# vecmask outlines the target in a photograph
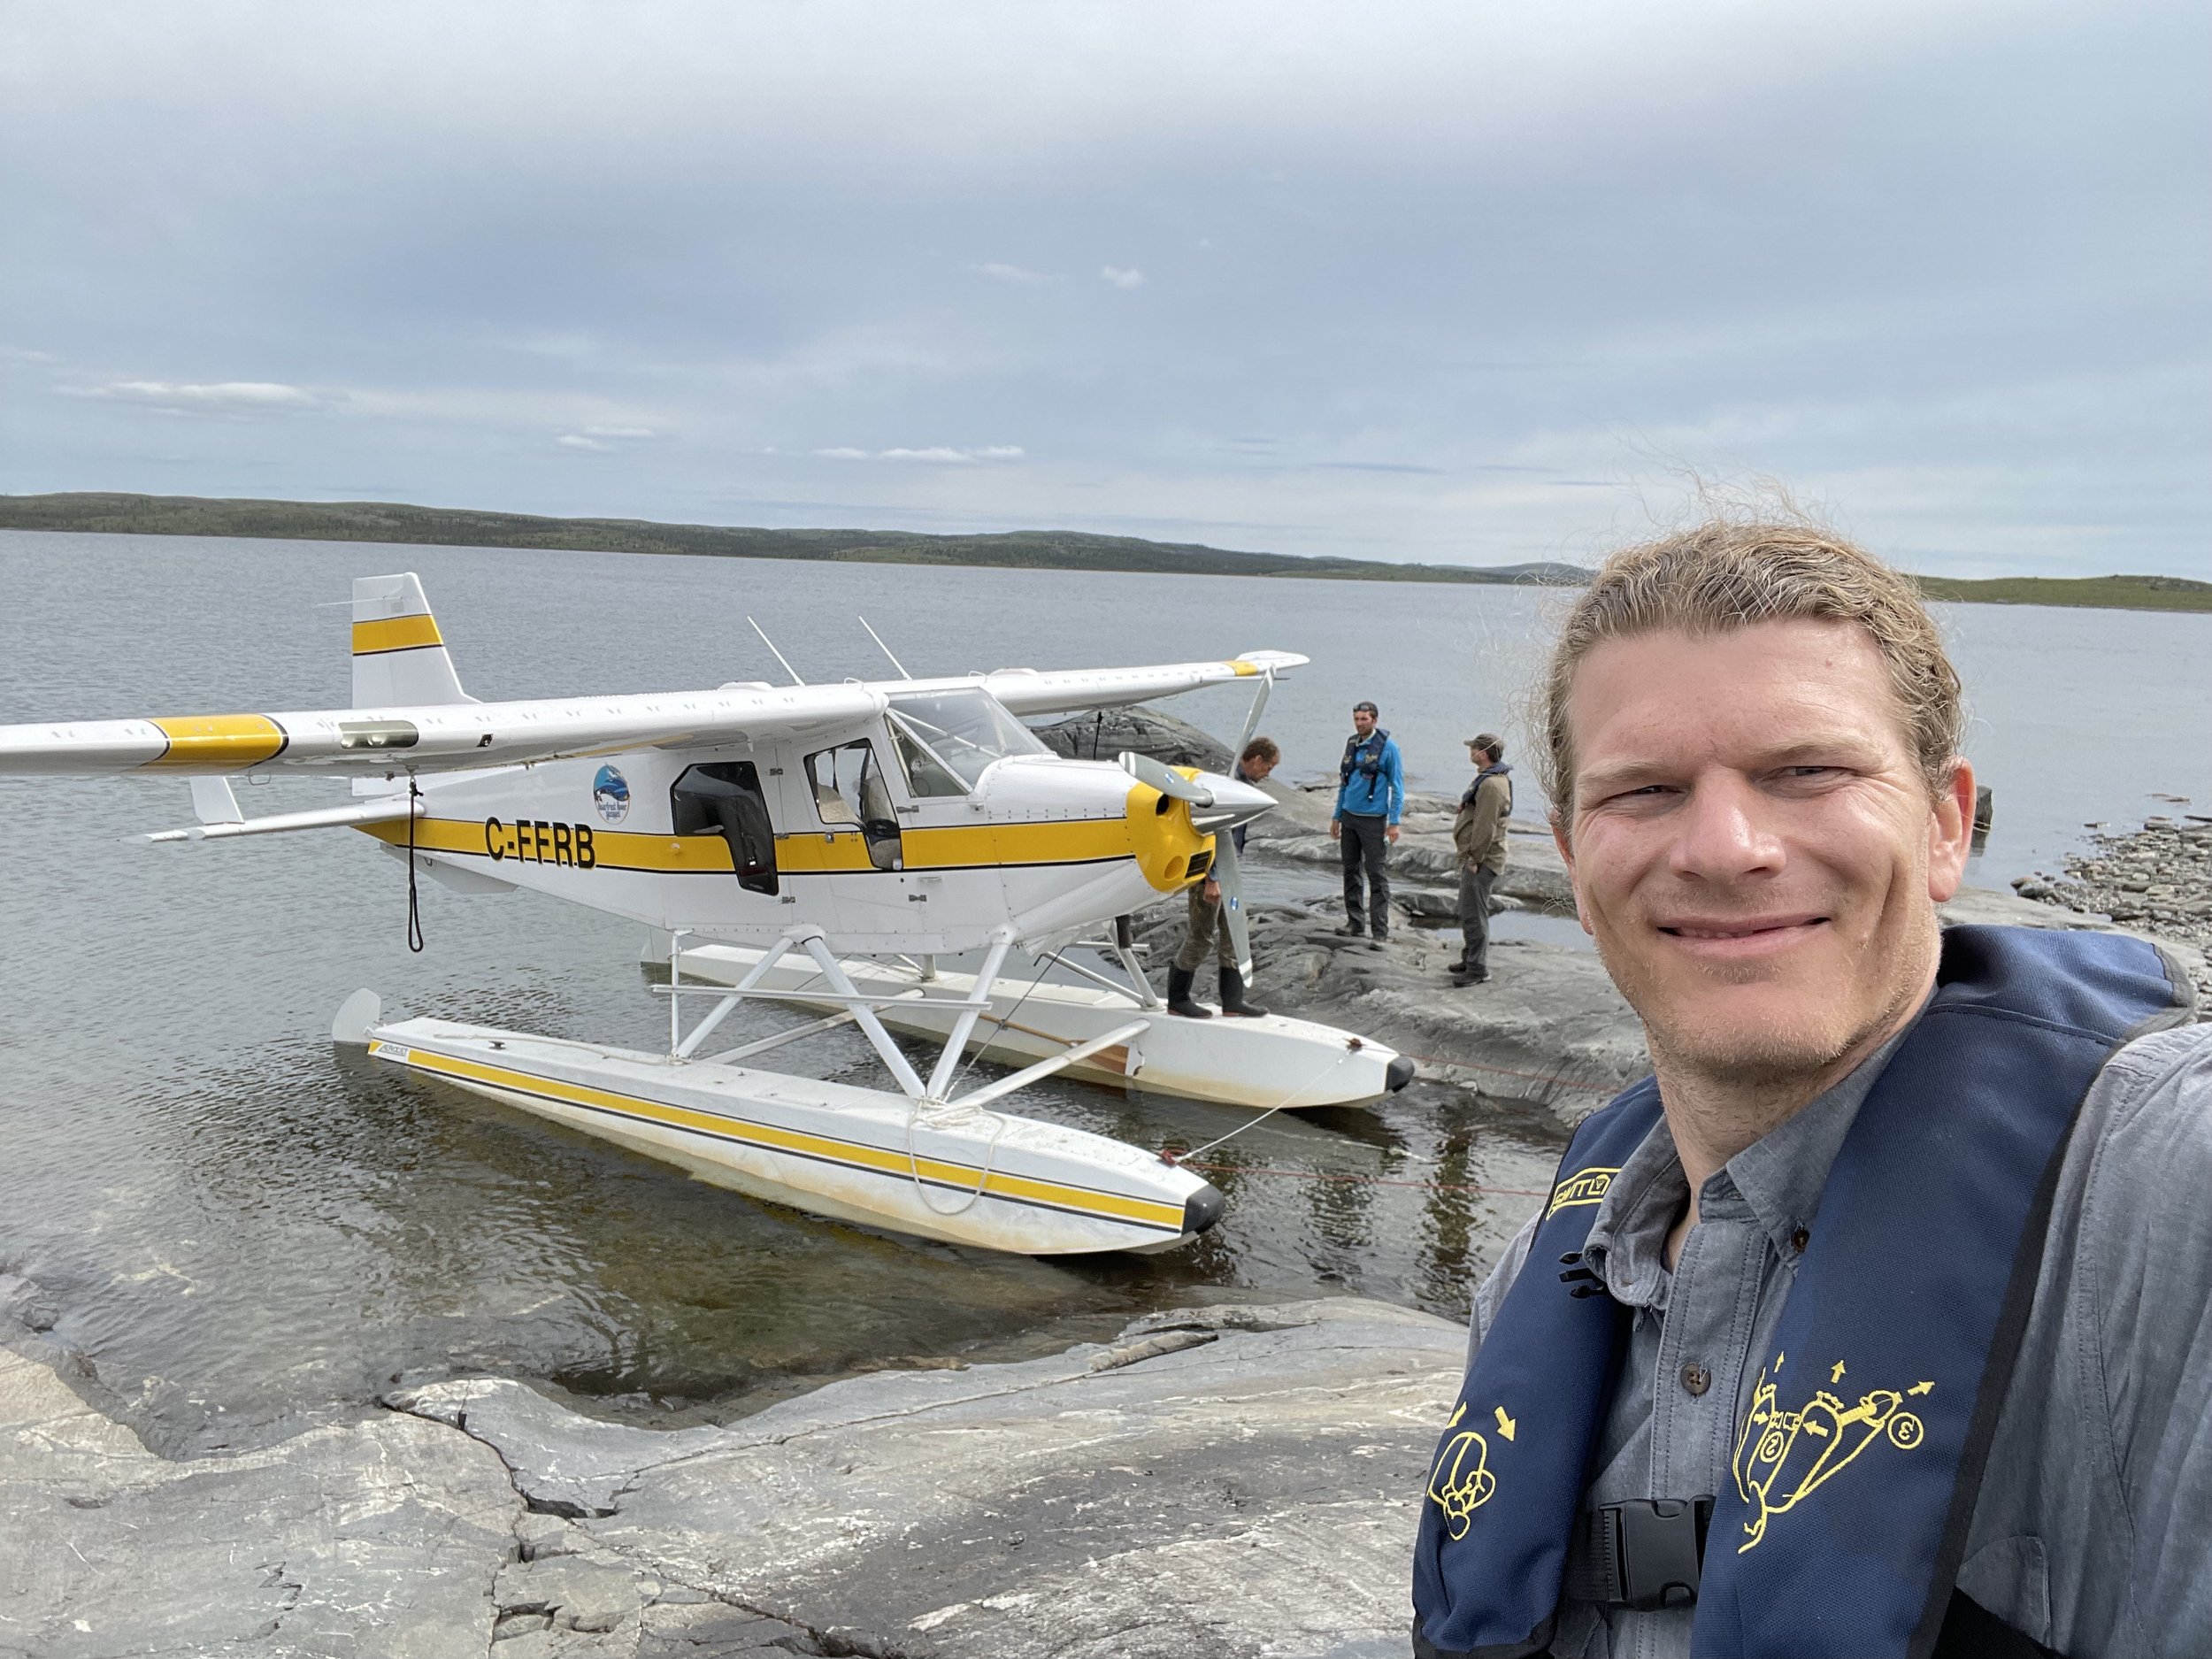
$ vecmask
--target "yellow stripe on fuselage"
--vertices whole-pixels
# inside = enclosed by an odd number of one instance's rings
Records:
[[[444,644],[433,616],[425,614],[354,623],[352,632],[352,654],[356,656],[388,652]]]
[[[779,873],[871,872],[874,869],[864,835],[857,830],[846,832],[803,833],[776,836],[775,853]]]
[[[1123,818],[908,829],[902,838],[907,869],[936,869],[1008,864],[1041,864],[1102,861],[1132,856],[1133,850],[1130,823]]]
[[[1101,862],[1133,856],[1127,819],[1071,820],[936,829],[909,827],[901,837],[903,867],[908,872]],[[588,826],[591,867],[664,873],[732,873],[734,868],[726,842],[720,834],[655,834]],[[575,852],[557,856],[528,822],[425,818],[413,821],[413,844],[421,850],[547,864],[583,864]],[[877,873],[858,831],[779,835],[775,845],[780,874]],[[409,843],[409,823],[403,819],[361,826],[366,833],[396,847]],[[566,840],[572,826],[560,826]]]
[[[246,768],[273,757],[284,749],[289,740],[280,726],[265,716],[251,714],[154,718],[151,723],[163,732],[169,746],[160,757],[142,764],[146,767],[200,767],[214,764]]]
[[[415,1048],[404,1048],[404,1064],[427,1071],[535,1094],[568,1104],[833,1163],[849,1168],[908,1179],[915,1177],[972,1191],[980,1174],[985,1194],[1181,1233],[1183,1206],[1092,1191],[1066,1185],[924,1157],[910,1160],[902,1152],[656,1102],[611,1091]],[[373,1056],[389,1046],[380,1041],[369,1045]]]

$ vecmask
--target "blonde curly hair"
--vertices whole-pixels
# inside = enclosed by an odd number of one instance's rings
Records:
[[[1932,795],[1946,787],[1958,754],[1964,718],[1960,680],[1913,580],[1840,537],[1807,522],[1715,518],[1680,533],[1617,552],[1608,559],[1567,614],[1538,695],[1540,778],[1562,826],[1572,823],[1574,753],[1567,708],[1576,671],[1587,653],[1602,641],[1663,629],[1706,636],[1772,620],[1810,618],[1849,622],[1864,628],[1885,660],[1894,704]]]

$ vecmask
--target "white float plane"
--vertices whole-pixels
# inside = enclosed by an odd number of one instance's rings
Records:
[[[1129,946],[1129,913],[1213,874],[1224,886],[1226,926],[1251,972],[1232,829],[1273,804],[1251,785],[1125,755],[1117,764],[1056,757],[1016,718],[1119,704],[1248,679],[1257,688],[1248,735],[1276,676],[1309,660],[1281,651],[1178,665],[817,685],[731,684],[709,691],[480,703],[465,693],[416,575],[363,578],[354,583],[352,709],[0,726],[0,774],[180,773],[190,777],[197,824],[143,837],[160,844],[349,826],[380,841],[416,872],[471,892],[529,888],[646,924],[668,952],[671,1043],[658,1055],[429,1018],[386,1023],[373,992],[348,999],[332,1034],[373,1055],[673,1162],[713,1182],[818,1213],[938,1239],[1030,1254],[1168,1248],[1212,1225],[1221,1194],[1192,1172],[1126,1144],[991,1109],[1024,1085],[1068,1068],[1202,1098],[1266,1107],[1353,1104],[1404,1085],[1413,1067],[1389,1049],[1330,1027],[1279,1017],[1198,1021],[1165,1018]],[[898,1086],[896,1094],[742,1065],[790,1041],[856,1025]],[[351,804],[245,819],[227,774],[349,775]],[[829,1010],[801,1025],[709,1056],[701,1048],[731,1010],[751,997]],[[1025,1064],[1013,1074],[956,1094],[961,1061],[972,1048]],[[1002,972],[1017,949],[1083,980],[1008,987]],[[1126,984],[1064,954],[1103,928]],[[940,1041],[926,1076],[891,1037],[893,1027]],[[939,972],[937,956],[980,950],[975,973]],[[711,1003],[686,1030],[685,1002]]]

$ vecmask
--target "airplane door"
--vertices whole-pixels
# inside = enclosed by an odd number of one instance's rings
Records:
[[[909,802],[899,808],[907,827],[909,900],[916,918],[954,933],[987,928],[1005,919],[1008,904],[999,837],[994,826],[979,810],[970,782],[952,770],[895,709],[886,724],[887,738]]]
[[[803,772],[820,829],[820,841],[807,848],[810,864],[833,879],[835,915],[840,931],[858,934],[902,933],[914,925],[908,913],[901,803],[872,741],[861,739],[804,756]]]
[[[775,840],[772,820],[755,762],[745,761],[695,764],[687,769],[672,787],[672,827],[677,834],[719,833],[727,841],[737,881],[745,890],[773,897],[780,892]]]

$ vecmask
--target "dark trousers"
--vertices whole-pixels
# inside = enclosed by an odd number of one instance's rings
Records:
[[[1463,865],[1460,872],[1458,906],[1460,924],[1463,937],[1462,961],[1471,970],[1486,971],[1489,928],[1489,900],[1499,873],[1483,866]]]
[[[1386,937],[1390,924],[1390,889],[1386,866],[1387,848],[1386,816],[1345,813],[1340,818],[1345,907],[1348,924],[1357,927],[1365,918],[1374,938]],[[1365,876],[1366,902],[1362,903],[1362,871]]]

